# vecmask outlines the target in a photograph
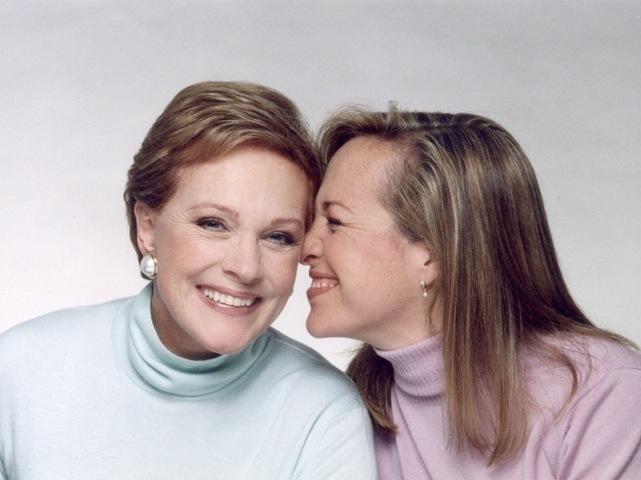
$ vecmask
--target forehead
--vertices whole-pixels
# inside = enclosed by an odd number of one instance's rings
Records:
[[[309,188],[309,182],[303,170],[283,155],[262,147],[252,146],[241,146],[224,155],[190,165],[179,174],[176,191],[172,200],[179,205],[186,207],[196,202],[209,201],[222,202],[238,208],[247,206],[250,210],[260,204],[263,210],[286,208],[290,210],[305,210]]]
[[[378,193],[385,179],[386,174],[396,156],[394,144],[374,137],[363,136],[352,139],[342,146],[332,157],[324,180],[319,193],[319,201],[334,201],[354,205],[364,204],[373,201],[378,202]]]

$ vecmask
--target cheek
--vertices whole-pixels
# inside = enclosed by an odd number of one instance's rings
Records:
[[[183,275],[188,275],[192,273],[196,273],[201,269],[219,260],[220,255],[224,250],[224,245],[213,245],[197,235],[190,234],[185,232],[181,233],[169,230],[171,231],[164,232],[157,244],[157,257],[159,268],[159,275],[162,270],[168,273],[171,272],[172,276]]]
[[[180,234],[174,229],[164,226],[162,227],[158,227],[156,237],[156,249],[157,257],[161,257],[165,259],[173,257],[172,252],[180,252],[183,250],[177,247],[185,246],[186,241],[185,236]]]
[[[264,266],[265,276],[277,295],[287,294],[291,294],[295,280],[297,271],[299,257],[299,253],[295,253],[289,256],[274,255],[274,256],[269,255],[264,260]]]
[[[399,260],[398,244],[378,238],[362,242],[350,249],[350,256],[343,252],[342,264],[343,268],[342,274],[339,274],[345,301],[361,311],[371,314],[372,310],[378,310],[382,304],[398,301],[407,284],[407,275]]]

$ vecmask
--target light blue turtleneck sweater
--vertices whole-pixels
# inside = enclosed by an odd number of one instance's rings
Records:
[[[203,361],[186,360],[169,352],[158,339],[150,315],[151,286],[146,287],[138,296],[91,307],[77,308],[53,313],[20,325],[0,336],[0,478],[8,480],[64,479],[155,479],[187,480],[198,479],[319,479],[374,479],[376,475],[368,418],[351,383],[316,353],[270,328],[241,353]]]

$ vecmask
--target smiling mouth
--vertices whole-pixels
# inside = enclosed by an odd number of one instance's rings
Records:
[[[327,289],[335,287],[338,283],[339,282],[328,280],[330,279],[325,279],[321,280],[313,280],[310,288],[313,289],[321,288],[325,288]]]
[[[327,292],[331,290],[340,283],[336,280],[325,278],[321,279],[313,279],[310,287],[307,291],[307,296],[310,301],[314,298]]]
[[[204,296],[221,306],[225,307],[248,308],[255,304],[259,297],[239,297],[226,293],[220,292],[210,288],[202,287],[201,290]]]

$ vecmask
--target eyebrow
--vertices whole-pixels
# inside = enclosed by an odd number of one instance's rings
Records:
[[[193,206],[188,209],[191,210],[196,210],[202,208],[214,208],[222,211],[231,215],[234,219],[238,219],[239,215],[236,211],[226,206],[211,202],[203,202]],[[304,230],[304,224],[300,219],[293,217],[277,217],[272,220],[269,225],[270,228],[276,225],[290,224],[294,224],[300,228]]]
[[[280,217],[279,217],[272,220],[269,225],[271,227],[278,225],[289,224],[294,224],[299,227],[299,228],[304,229],[304,225],[302,221],[296,218]]]
[[[327,211],[330,207],[335,206],[341,207],[342,208],[352,213],[353,213],[353,210],[348,207],[344,204],[338,201],[325,201],[321,203],[321,207],[323,211]]]
[[[227,213],[235,218],[238,218],[238,212],[223,205],[211,202],[202,202],[190,207],[188,210],[196,210],[202,208],[212,208],[212,207]]]

